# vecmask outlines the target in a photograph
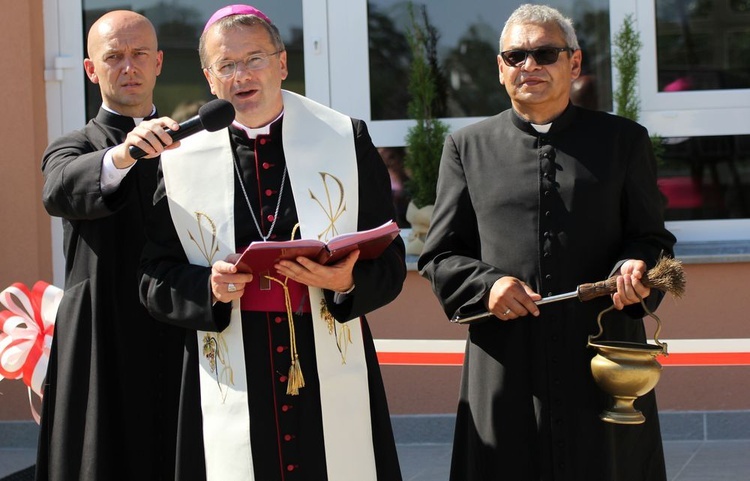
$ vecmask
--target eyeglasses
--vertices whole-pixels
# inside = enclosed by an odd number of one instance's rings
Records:
[[[504,51],[500,54],[505,64],[511,67],[518,67],[526,62],[528,56],[531,55],[538,66],[549,65],[556,63],[560,53],[566,51],[573,52],[574,49],[567,47],[539,47],[539,48],[528,50],[517,49]]]
[[[271,56],[281,53],[284,50],[280,50],[267,54],[263,53],[251,55],[240,61],[227,60],[217,62],[207,68],[215,77],[224,79],[233,77],[236,73],[238,64],[243,64],[247,70],[259,70],[265,68],[269,64]]]

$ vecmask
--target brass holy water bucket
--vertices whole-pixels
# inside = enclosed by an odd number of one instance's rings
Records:
[[[591,371],[596,384],[613,398],[613,404],[599,415],[601,420],[617,424],[642,424],[646,417],[634,407],[634,401],[652,390],[658,382],[662,368],[656,357],[662,355],[668,355],[667,344],[659,341],[658,336],[661,330],[661,320],[647,308],[642,298],[641,304],[649,316],[656,320],[657,326],[654,335],[655,344],[614,341],[606,341],[594,342],[603,334],[602,315],[614,309],[614,305],[599,313],[597,320],[599,331],[595,336],[589,336],[587,346],[595,349],[597,353],[591,360]]]

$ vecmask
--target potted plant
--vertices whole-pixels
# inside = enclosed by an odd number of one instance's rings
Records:
[[[410,26],[407,36],[412,56],[408,88],[410,99],[408,106],[408,116],[416,121],[415,125],[409,128],[406,139],[405,166],[409,173],[407,188],[411,196],[411,201],[407,209],[406,218],[413,228],[407,240],[407,254],[420,255],[434,206],[439,166],[444,140],[449,127],[438,118],[445,112],[445,84],[438,65],[437,54],[438,33],[435,27],[430,25],[425,6],[421,6],[421,14],[419,18],[415,15],[413,4],[409,4]]]
[[[642,43],[638,32],[634,27],[634,19],[632,14],[628,14],[625,18],[621,27],[614,38],[615,51],[613,56],[614,64],[618,79],[617,88],[614,93],[615,109],[616,114],[634,121],[638,121],[640,112],[640,101],[638,95],[636,80],[638,72],[638,65]],[[661,163],[664,151],[663,138],[653,133],[651,140],[654,153],[657,163]]]

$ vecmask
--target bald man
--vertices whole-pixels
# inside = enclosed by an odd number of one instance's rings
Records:
[[[153,25],[144,17],[131,11],[112,11],[99,18],[90,29],[84,66],[87,77],[101,89],[102,105],[96,117],[83,128],[53,141],[44,154],[42,168],[44,176],[43,203],[50,215],[63,218],[66,267],[65,293],[58,311],[44,395],[36,479],[42,481],[147,480],[174,479],[174,453],[183,331],[153,320],[139,302],[136,273],[145,239],[142,228],[151,208],[156,183],[157,157],[163,150],[177,147],[163,129],[179,129],[178,124],[168,117],[156,118],[152,91],[163,64]],[[133,144],[149,154],[138,162],[129,155],[128,148]]]

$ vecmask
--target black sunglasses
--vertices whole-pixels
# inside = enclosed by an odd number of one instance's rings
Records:
[[[573,52],[573,49],[569,47],[541,47],[531,50],[523,50],[517,49],[504,51],[500,54],[505,64],[511,67],[517,67],[525,63],[529,55],[532,56],[536,64],[541,66],[554,64],[558,59],[560,53],[566,51]]]

